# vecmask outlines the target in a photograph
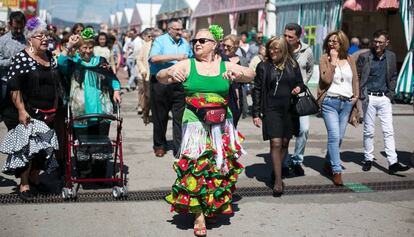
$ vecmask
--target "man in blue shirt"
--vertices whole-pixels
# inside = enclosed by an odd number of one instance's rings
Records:
[[[181,83],[166,85],[159,83],[156,78],[156,74],[161,70],[169,67],[180,61],[191,57],[193,53],[189,44],[181,35],[183,30],[182,22],[179,20],[172,20],[168,25],[168,32],[156,38],[153,43],[150,53],[149,58],[151,78],[150,81],[150,95],[153,126],[153,146],[154,152],[157,157],[161,157],[165,155],[167,147],[166,132],[168,121],[168,114],[171,109],[173,117],[173,142],[174,146],[173,151],[175,156],[177,154],[181,143],[181,124],[183,113],[185,106],[185,94]]]
[[[389,42],[388,32],[383,30],[379,30],[374,33],[372,49],[370,51],[363,53],[358,57],[357,66],[358,76],[360,79],[360,98],[362,103],[364,118],[364,126],[363,135],[365,163],[362,168],[364,172],[371,169],[374,158],[374,146],[375,120],[377,116],[380,118],[384,140],[384,145],[389,167],[389,173],[393,174],[397,172],[409,170],[409,166],[404,166],[399,163],[395,147],[394,133],[392,111],[392,104],[396,83],[397,76],[396,57],[394,53],[387,49]]]

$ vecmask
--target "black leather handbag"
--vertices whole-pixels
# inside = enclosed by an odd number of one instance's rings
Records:
[[[318,104],[316,100],[312,94],[307,86],[305,86],[305,91],[304,95],[300,96],[293,96],[292,99],[292,112],[294,115],[303,116],[316,114],[318,113],[320,109]]]

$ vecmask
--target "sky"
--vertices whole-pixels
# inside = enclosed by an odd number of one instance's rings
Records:
[[[108,22],[109,18],[109,15],[114,13],[117,11],[121,11],[125,8],[131,8],[137,3],[149,3],[151,2],[156,3],[160,3],[164,0],[39,0],[39,9],[46,9],[51,13],[53,18],[56,17],[67,21],[76,22],[99,23],[104,22]]]

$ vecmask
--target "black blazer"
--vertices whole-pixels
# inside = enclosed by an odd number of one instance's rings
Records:
[[[252,110],[252,114],[253,118],[260,117],[267,112],[267,100],[269,93],[273,93],[267,90],[268,89],[272,79],[276,77],[275,72],[274,65],[266,61],[259,63],[256,69],[256,76],[254,79],[254,86],[252,94],[253,104]],[[295,78],[294,80],[289,80],[290,90],[292,90],[297,86],[301,87],[301,92],[304,91],[304,85],[299,66],[295,67],[288,63],[284,70],[283,77]]]
[[[360,98],[363,103],[368,103],[368,93],[367,86],[369,75],[371,68],[371,63],[373,59],[374,55],[372,50],[369,51],[362,54],[358,57],[357,66],[357,71],[360,81]],[[397,79],[396,57],[394,53],[386,48],[385,55],[387,63],[387,79],[386,83],[387,85],[388,91],[386,95],[392,102],[394,94],[395,96],[395,91]]]

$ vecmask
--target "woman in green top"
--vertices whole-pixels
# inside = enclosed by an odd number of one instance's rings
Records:
[[[240,144],[244,137],[234,128],[231,111],[226,107],[230,81],[245,82],[250,82],[255,75],[254,70],[229,62],[224,62],[215,53],[218,41],[222,39],[222,29],[217,26],[211,26],[210,29],[201,29],[192,41],[195,58],[182,61],[171,67],[160,71],[157,75],[158,80],[163,84],[176,83],[182,83],[186,94],[186,107],[183,117],[183,137],[179,156],[173,166],[177,174],[177,178],[172,188],[172,193],[165,198],[172,205],[171,210],[181,213],[191,212],[196,214],[196,219],[194,225],[194,233],[197,237],[206,235],[205,217],[213,217],[218,213],[232,214],[231,201],[238,175],[242,172],[243,167],[237,160],[244,151]],[[227,112],[223,122],[215,124],[209,124],[204,121],[204,117],[200,117],[199,111],[207,112],[206,106],[226,108]]]

